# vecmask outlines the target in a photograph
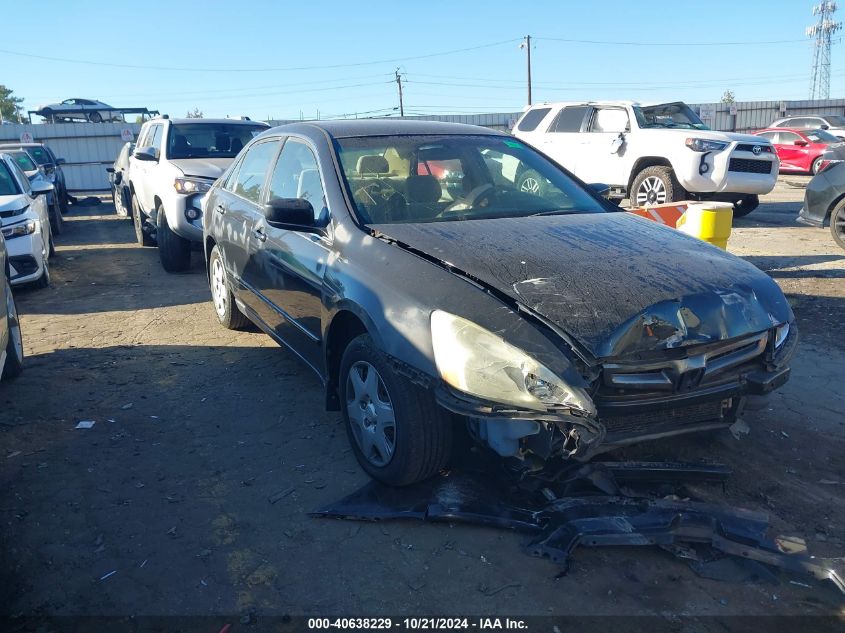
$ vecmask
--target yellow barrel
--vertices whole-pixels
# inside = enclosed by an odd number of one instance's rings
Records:
[[[719,247],[725,250],[732,230],[733,207],[730,203],[710,202],[689,202],[686,210],[676,223],[676,228],[680,231]]]

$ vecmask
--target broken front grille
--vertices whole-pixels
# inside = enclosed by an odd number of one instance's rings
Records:
[[[736,172],[764,174],[771,173],[775,161],[738,158],[731,158],[729,164],[729,171]]]
[[[681,430],[685,428],[699,426],[711,422],[716,427],[724,421],[724,408],[722,399],[696,405],[663,409],[625,415],[614,415],[600,418],[600,422],[605,426],[610,440],[617,439],[611,436],[648,435]]]

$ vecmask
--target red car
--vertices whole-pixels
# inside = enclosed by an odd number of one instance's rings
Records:
[[[771,128],[754,133],[770,141],[774,146],[779,159],[781,163],[780,172],[799,172],[816,174],[822,167],[825,159],[823,155],[830,150],[832,145],[841,144],[842,140],[827,131],[819,129],[812,130],[789,128]]]

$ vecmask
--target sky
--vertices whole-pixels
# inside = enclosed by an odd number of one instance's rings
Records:
[[[394,114],[399,102],[395,71],[402,75],[405,113],[519,112],[526,104],[526,50],[520,47],[523,36],[532,35],[533,102],[589,99],[682,100],[693,103],[718,101],[726,89],[732,90],[738,101],[808,99],[813,48],[804,28],[814,22],[811,0],[664,1],[576,0],[359,2],[324,0],[298,2],[254,0],[189,2],[156,0],[108,2],[41,0],[36,12],[24,2],[4,1],[1,20],[0,81],[24,99],[25,110],[75,97],[96,99],[117,107],[148,107],[178,117],[197,107],[206,117],[245,116],[261,119],[329,118]],[[842,43],[836,39],[832,51],[831,98],[845,96]]]

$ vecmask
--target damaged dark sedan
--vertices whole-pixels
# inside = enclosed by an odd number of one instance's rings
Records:
[[[357,460],[372,477],[395,486],[427,479],[448,464],[456,432],[463,429],[518,468],[534,471],[561,459],[587,460],[600,452],[639,441],[729,426],[750,399],[759,399],[786,382],[797,337],[792,311],[776,283],[755,267],[708,244],[630,214],[617,212],[589,187],[527,144],[492,130],[455,124],[400,121],[341,121],[293,124],[271,129],[252,140],[207,194],[204,215],[205,248],[214,308],[222,325],[235,329],[250,320],[308,364],[325,384],[327,408],[342,411]],[[525,191],[516,185],[529,171],[537,186]]]

